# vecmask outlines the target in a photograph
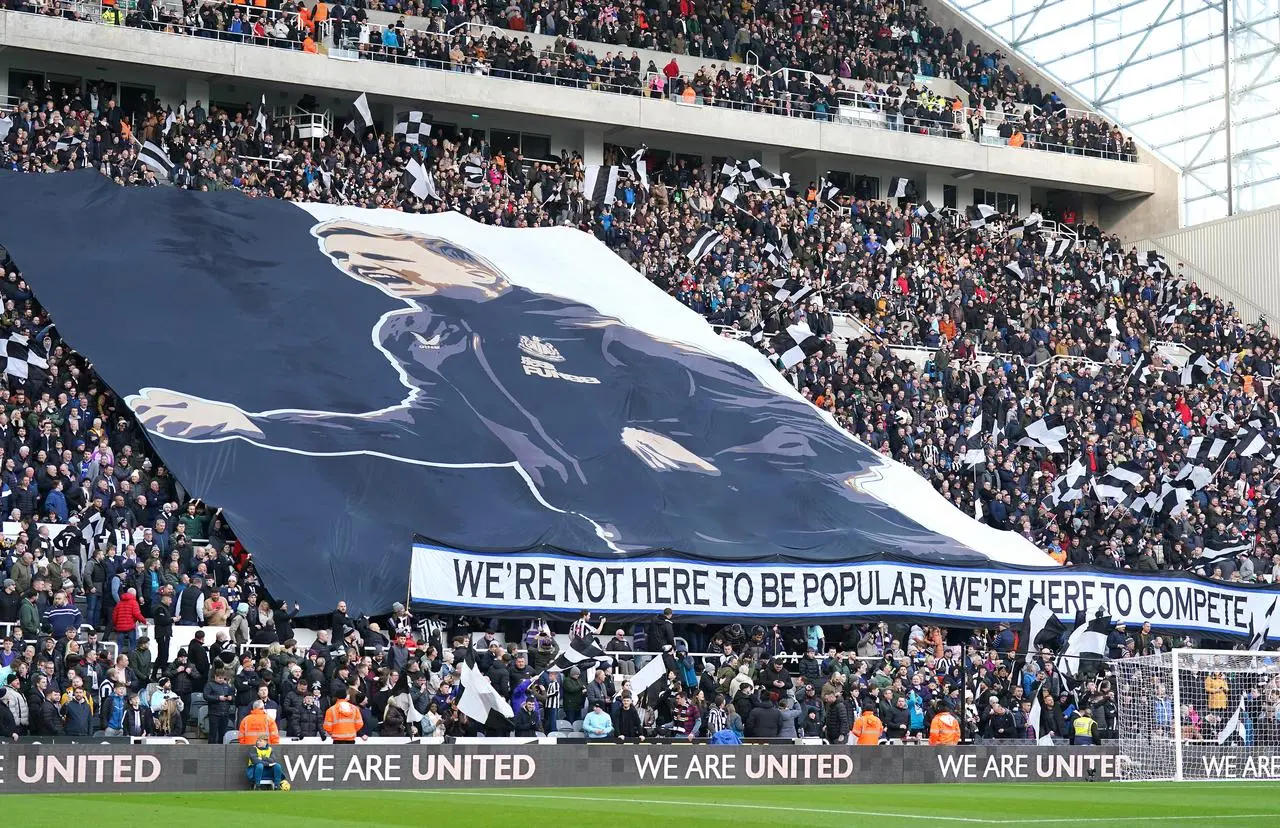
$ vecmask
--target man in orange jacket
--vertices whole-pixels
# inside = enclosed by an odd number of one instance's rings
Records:
[[[353,744],[363,725],[363,718],[359,708],[347,698],[341,698],[332,705],[326,712],[323,728],[335,744]],[[348,690],[348,697],[356,691]]]
[[[929,745],[958,745],[961,737],[961,730],[959,721],[950,711],[945,703],[940,702],[930,725]]]
[[[259,738],[266,738],[269,744],[280,744],[280,739],[276,722],[266,713],[262,700],[255,700],[251,710],[240,723],[239,728],[238,743],[244,745],[251,745],[256,744]]]
[[[870,707],[866,707],[854,724],[852,730],[858,745],[878,745],[884,729],[883,723]]]

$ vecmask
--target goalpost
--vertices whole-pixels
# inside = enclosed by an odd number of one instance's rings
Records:
[[[1216,780],[1280,778],[1280,653],[1272,652],[1178,649],[1169,653],[1112,661],[1122,777],[1133,780]]]

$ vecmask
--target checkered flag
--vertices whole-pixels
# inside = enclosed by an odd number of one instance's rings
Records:
[[[432,131],[432,124],[429,116],[420,111],[409,111],[395,127],[394,135],[401,138],[406,143],[412,145],[425,145]]]
[[[39,344],[30,342],[26,335],[14,332],[5,339],[6,347],[6,359],[5,374],[18,380],[22,383],[32,382],[37,385],[43,384],[48,368],[47,356]]]

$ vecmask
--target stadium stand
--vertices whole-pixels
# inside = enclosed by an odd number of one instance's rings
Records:
[[[724,334],[757,342],[802,393],[866,443],[915,469],[959,508],[1036,543],[1061,564],[1141,571],[1188,570],[1232,582],[1275,582],[1280,542],[1273,503],[1280,399],[1273,387],[1276,338],[1145,250],[1126,249],[1103,228],[1027,214],[945,212],[907,196],[868,200],[832,179],[749,188],[741,166],[694,165],[670,156],[621,181],[609,205],[584,185],[590,169],[578,155],[534,159],[439,134],[417,143],[367,129],[336,133],[319,146],[256,108],[174,107],[30,85],[0,118],[0,164],[30,175],[93,167],[121,186],[241,191],[247,196],[429,212],[455,210],[477,221],[511,227],[571,226],[593,235]],[[889,738],[929,742],[935,711],[958,710],[969,736],[1015,740],[1071,736],[1070,721],[1087,705],[1104,734],[1115,730],[1118,688],[1082,669],[1075,695],[1066,695],[1051,646],[1023,665],[1011,631],[877,624],[771,629],[733,624],[717,630],[663,618],[618,631],[581,625],[569,639],[537,621],[527,627],[475,618],[413,618],[401,605],[375,623],[340,604],[309,647],[299,647],[287,584],[260,584],[251,559],[215,507],[186,498],[118,397],[64,341],[7,254],[0,328],[12,344],[18,336],[48,352],[47,381],[0,389],[6,550],[0,673],[14,734],[235,736],[260,702],[285,736],[466,735],[565,733],[597,738],[657,735],[853,738],[856,711],[873,711]],[[574,20],[565,4],[511,5],[444,12],[388,2],[386,10],[430,15],[421,26],[370,24],[363,9],[302,9],[190,3],[179,17],[155,3],[108,11],[100,22],[308,51],[351,46],[364,59],[657,96],[812,118],[826,117],[850,95],[897,118],[901,128],[974,136],[989,112],[1015,145],[1133,160],[1133,143],[1093,115],[1074,115],[1003,62],[930,23],[920,5],[900,3],[886,19],[870,9],[815,5],[810,19],[777,10],[748,24],[729,14],[611,6]],[[727,60],[754,55],[768,75],[745,66],[685,74],[574,44],[571,39]],[[478,721],[464,712],[462,674],[480,671],[514,711]],[[1118,628],[1104,636],[1107,657],[1159,654],[1174,643],[1153,631]],[[560,39],[548,52],[514,37],[454,31],[476,19],[516,31],[537,28]],[[948,100],[915,83],[916,75],[951,79],[969,98]],[[627,703],[628,684],[651,657],[661,661],[661,675]],[[603,166],[635,165],[645,147],[608,147]],[[325,715],[346,697],[359,709],[358,725]],[[218,629],[171,648],[175,625]],[[1051,442],[1081,446],[1078,470],[1068,469]],[[1038,688],[1067,704],[1031,713]],[[586,653],[592,631],[617,661]],[[154,640],[136,639],[137,609]]]

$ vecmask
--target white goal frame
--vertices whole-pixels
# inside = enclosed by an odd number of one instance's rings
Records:
[[[1257,725],[1245,710],[1244,695],[1258,690],[1260,694],[1280,690],[1280,652],[1179,648],[1170,652],[1109,662],[1118,706],[1118,729],[1122,777],[1131,780],[1184,780],[1280,779],[1280,763],[1273,772],[1268,765],[1274,749],[1256,745]]]

